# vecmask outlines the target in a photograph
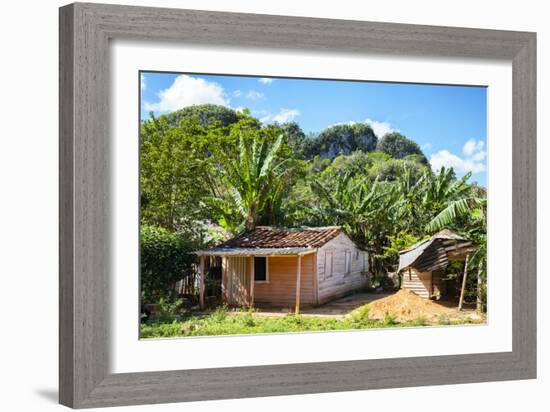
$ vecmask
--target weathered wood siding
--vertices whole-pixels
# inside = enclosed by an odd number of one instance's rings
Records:
[[[438,298],[447,293],[446,288],[446,284],[444,280],[444,271],[440,270],[432,272],[419,272],[411,267],[409,275],[409,269],[407,269],[402,272],[403,278],[402,288],[411,290],[423,298],[429,298],[433,297]]]
[[[347,235],[342,233],[319,249],[317,253],[318,293],[318,303],[321,304],[344,295],[352,291],[364,288],[368,285],[368,279],[364,274],[368,269],[368,256],[366,252],[359,250]]]
[[[248,305],[249,301],[249,294],[250,282],[249,271],[250,273],[249,257],[229,257],[224,259],[223,271],[224,271],[222,286],[224,296],[226,301],[230,304],[240,306]]]
[[[268,259],[268,282],[256,282],[254,287],[255,303],[284,307],[293,308],[295,304],[296,294],[297,256],[270,256]],[[314,271],[315,253],[302,256],[300,291],[300,296],[301,306],[310,306],[314,304]]]
[[[402,288],[407,289],[412,291],[419,296],[425,298],[429,298],[431,293],[432,287],[432,272],[419,272],[412,268],[403,271],[403,279]]]

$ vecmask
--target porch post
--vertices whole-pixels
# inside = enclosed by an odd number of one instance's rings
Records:
[[[200,308],[204,310],[204,305],[205,283],[205,260],[204,255],[200,255],[199,262],[200,284],[200,291],[199,289],[200,294],[199,299],[200,297]]]
[[[227,299],[226,292],[227,287],[226,286],[227,279],[226,270],[227,264],[226,257],[222,255],[222,264],[221,285],[221,292],[222,300],[224,301]]]
[[[250,275],[250,300],[249,304],[252,309],[254,306],[254,289],[255,269],[255,259],[254,255],[249,257],[250,263],[249,261],[250,267],[250,271],[249,269]]]
[[[300,311],[300,307],[301,277],[301,260],[302,256],[299,254],[297,257],[297,266],[296,287],[295,308],[295,312],[297,315]]]

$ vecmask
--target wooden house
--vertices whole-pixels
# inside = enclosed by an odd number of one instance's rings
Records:
[[[321,304],[367,286],[368,255],[356,245],[340,227],[328,227],[285,229],[260,226],[251,231],[246,232],[215,247],[195,252],[200,258],[201,288],[201,305],[204,305],[204,283],[206,268],[212,262],[220,262],[222,274],[221,286],[223,299],[230,305],[244,306],[265,305],[277,307],[294,307],[297,313],[301,306],[311,306]]]
[[[424,298],[438,298],[447,294],[447,290],[446,283],[444,279],[445,269],[451,261],[465,261],[469,255],[475,250],[472,244],[472,242],[448,230],[442,230],[428,239],[421,241],[409,248],[400,252],[400,256],[398,272],[403,275],[402,288],[411,290],[418,295]]]

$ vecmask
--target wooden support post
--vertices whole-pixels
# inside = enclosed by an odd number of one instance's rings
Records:
[[[222,272],[221,285],[221,289],[222,299],[227,302],[227,258],[224,256],[222,256]]]
[[[470,254],[466,255],[464,270],[461,292],[459,300],[458,309],[459,311],[462,310],[463,301],[464,297],[465,290],[467,277],[467,268],[469,259],[469,255]]]
[[[205,281],[205,259],[204,255],[201,255],[199,259],[199,263],[200,283],[200,297],[199,295],[200,303],[200,309],[204,309]]]
[[[314,300],[315,304],[318,305],[319,303],[319,295],[318,274],[318,254],[316,251],[313,255],[313,280]]]
[[[481,289],[482,287],[481,276],[483,268],[482,269],[482,264],[480,261],[479,263],[477,275],[477,279],[476,308],[479,312],[484,310],[483,306],[482,297],[482,293]]]
[[[254,291],[255,271],[255,258],[254,256],[250,256],[250,300],[249,304],[250,308],[254,308]]]
[[[295,312],[297,315],[300,311],[300,304],[301,282],[301,262],[302,256],[298,254],[297,261],[297,267],[296,288],[295,308]]]

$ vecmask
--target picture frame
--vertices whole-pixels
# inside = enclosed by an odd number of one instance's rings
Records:
[[[59,400],[66,406],[80,408],[285,395],[536,378],[536,37],[535,33],[263,15],[96,4],[76,3],[60,8],[59,22],[60,34],[60,197]],[[512,63],[513,113],[512,123],[513,143],[513,254],[512,351],[508,352],[258,366],[115,374],[109,373],[108,314],[109,215],[107,210],[109,181],[109,41],[117,38],[149,41],[184,42],[199,45],[244,46],[254,48],[329,51],[339,53],[371,53],[462,58],[486,58],[506,60]]]

